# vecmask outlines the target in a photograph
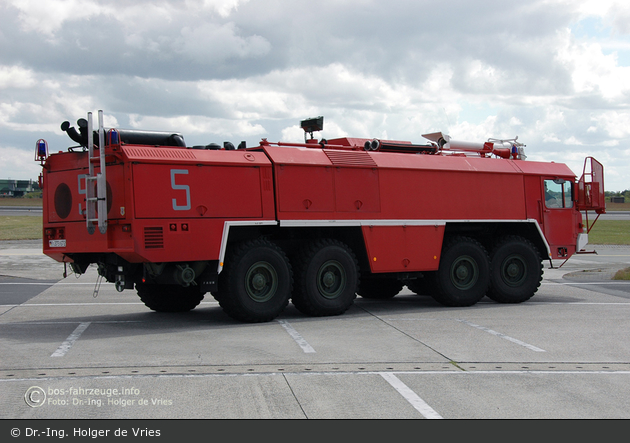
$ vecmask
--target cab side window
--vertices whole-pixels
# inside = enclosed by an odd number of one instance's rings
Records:
[[[573,205],[571,182],[561,179],[548,180],[544,180],[545,204],[547,208],[571,208]]]

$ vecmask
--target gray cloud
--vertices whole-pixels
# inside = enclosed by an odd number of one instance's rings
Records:
[[[52,0],[35,9],[34,3],[7,0],[0,5],[0,149],[30,150],[35,139],[45,136],[58,142],[60,121],[82,118],[88,110],[104,109],[109,119],[122,127],[147,124],[184,132],[189,143],[246,139],[251,146],[264,136],[274,141],[293,133],[300,118],[325,114],[325,137],[341,135],[421,140],[420,134],[445,129],[458,138],[526,137],[534,158],[563,161],[568,153],[596,151],[617,159],[611,168],[630,164],[630,153],[623,149],[630,136],[623,128],[630,126],[630,88],[622,83],[627,74],[596,42],[581,40],[568,30],[584,16],[585,3],[539,0],[512,2],[497,0],[403,1],[352,0],[307,2],[283,0],[145,1],[106,0],[56,3]],[[611,42],[611,47],[623,47],[630,11],[624,2],[613,3],[600,20],[622,41]],[[621,178],[612,186],[630,188]],[[569,166],[579,170],[577,159]]]

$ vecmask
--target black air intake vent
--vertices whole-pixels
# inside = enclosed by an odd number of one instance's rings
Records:
[[[158,249],[164,247],[164,236],[162,227],[144,227],[144,245],[145,249]]]

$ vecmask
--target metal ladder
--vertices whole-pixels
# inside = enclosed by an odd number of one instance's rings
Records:
[[[93,132],[92,113],[88,111],[88,175],[86,178],[86,224],[89,235],[93,234],[98,226],[100,233],[105,234],[107,230],[107,190],[105,156],[104,130],[103,123],[103,110],[98,110],[98,146],[99,152],[96,156],[93,139]],[[99,172],[95,173],[95,164],[99,165]]]

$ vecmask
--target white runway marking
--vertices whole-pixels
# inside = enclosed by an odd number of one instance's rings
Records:
[[[90,324],[90,322],[84,322],[79,324],[79,325],[73,332],[59,347],[50,357],[61,357],[65,355],[76,341],[87,328]]]
[[[498,332],[490,329],[470,322],[465,320],[456,320],[466,324],[472,327],[482,330],[491,334],[507,340],[529,349],[536,352],[546,352],[545,350],[521,341]]]
[[[283,320],[277,320],[283,327],[287,332],[296,342],[303,350],[306,353],[315,353],[316,351],[310,345],[287,321]]]
[[[433,409],[412,390],[391,372],[383,372],[379,374],[395,389],[417,410],[427,419],[441,419],[444,418]]]

